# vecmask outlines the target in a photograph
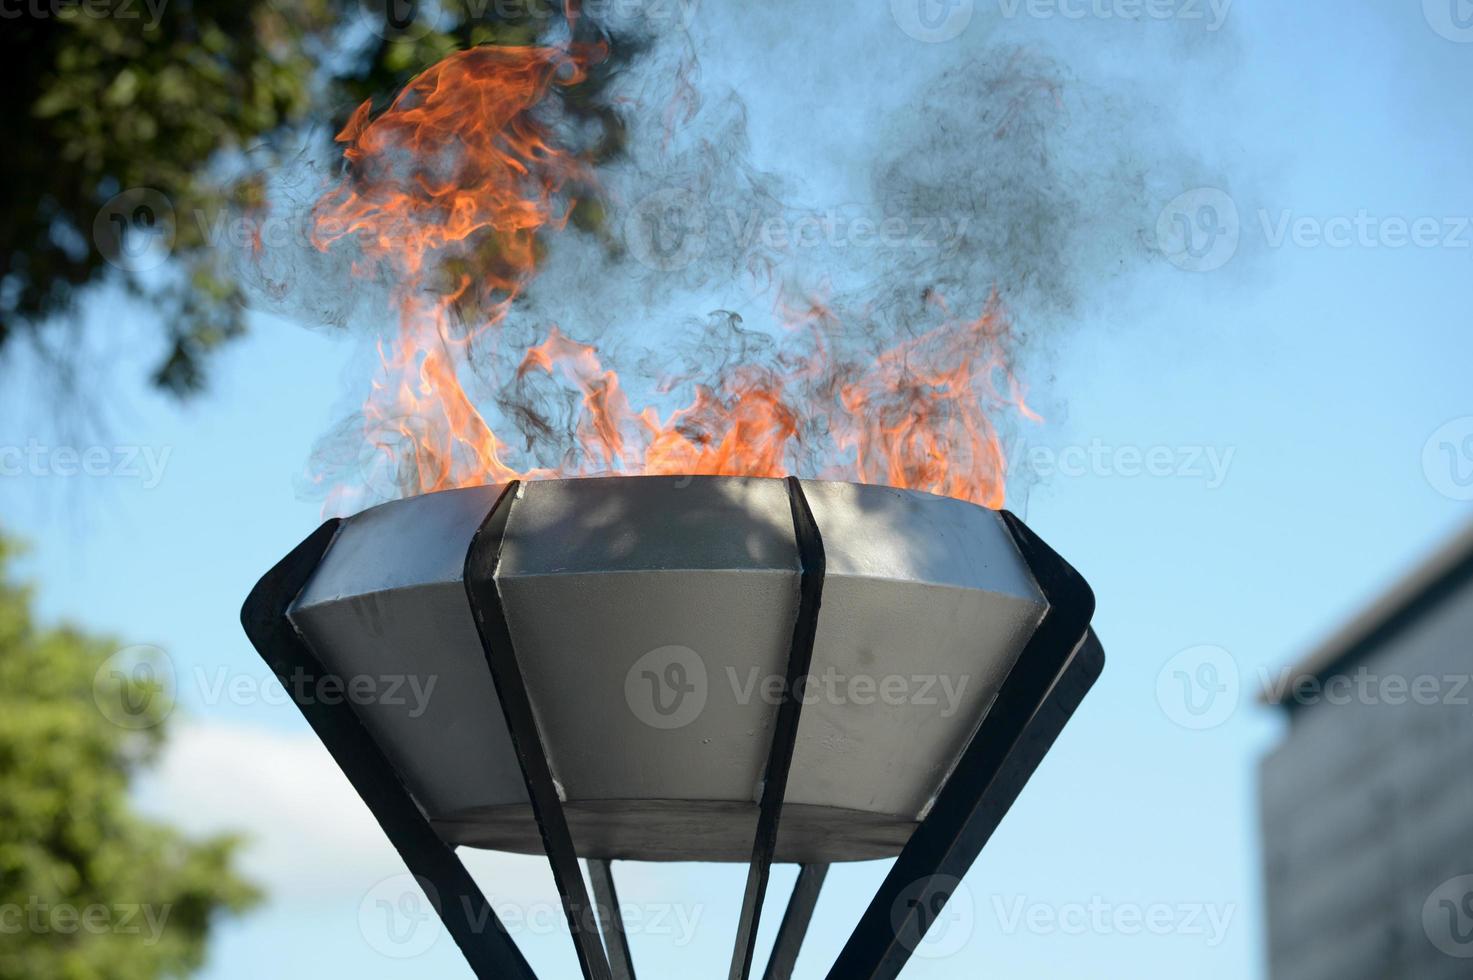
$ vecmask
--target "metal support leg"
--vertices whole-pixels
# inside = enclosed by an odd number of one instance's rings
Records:
[[[588,859],[587,865],[602,928],[605,946],[609,957],[613,980],[635,980],[635,972],[612,872],[610,861],[601,859]]]
[[[1089,627],[1095,598],[1082,578],[1011,513],[1003,513],[1008,528],[1048,602],[1048,610],[924,821],[907,843],[828,974],[830,980],[892,980],[897,976],[1038,765],[1102,669],[1104,653]]]
[[[299,709],[429,896],[446,927],[480,980],[536,980],[535,975],[456,853],[433,830],[395,770],[346,700],[314,698],[297,701]],[[327,552],[341,522],[335,519],[324,524],[261,579],[244,604],[241,622],[254,646],[288,691],[318,690],[332,682],[319,660],[287,618],[287,612]]]
[[[584,980],[612,980],[611,969],[603,947],[574,846],[522,674],[519,667],[496,580],[502,541],[520,483],[511,481],[472,542],[465,566],[465,585],[483,647],[546,852],[563,905]]]
[[[822,540],[798,478],[788,477],[787,485],[800,563],[800,599],[787,666],[783,700],[779,707],[761,791],[758,823],[735,946],[728,980],[747,980],[750,974],[759,922],[777,839],[779,821],[798,731],[802,705],[801,685],[806,683],[811,664],[826,566]]]
[[[764,980],[790,980],[829,868],[827,864],[802,865],[777,936],[764,976]]]

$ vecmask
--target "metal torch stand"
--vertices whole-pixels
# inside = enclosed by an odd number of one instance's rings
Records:
[[[1090,626],[1095,598],[1081,576],[1009,512],[1003,521],[1047,600],[1047,611],[925,818],[907,842],[828,973],[829,980],[885,980],[896,977],[1101,672],[1104,653]],[[590,901],[495,583],[504,532],[519,484],[509,483],[473,540],[464,570],[467,594],[585,980],[634,980],[634,971],[608,861],[588,861],[597,905]],[[346,699],[296,697],[298,706],[419,882],[480,980],[535,980],[535,974],[451,846],[440,837]],[[801,567],[800,598],[780,705],[765,770],[750,867],[728,980],[748,980],[802,709],[801,687],[809,673],[823,590],[825,564],[822,539],[798,479],[788,478],[787,485]],[[294,694],[337,684],[286,615],[328,550],[342,522],[330,519],[262,578],[245,603],[241,622],[262,658]],[[827,871],[827,865],[802,865],[763,976],[777,980],[791,976]]]

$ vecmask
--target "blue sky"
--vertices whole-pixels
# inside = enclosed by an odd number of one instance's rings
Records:
[[[1018,502],[1028,521],[1087,575],[1099,596],[1097,623],[1110,657],[1106,674],[967,879],[965,918],[944,954],[915,961],[906,976],[1237,977],[1262,975],[1254,780],[1257,760],[1278,735],[1278,721],[1252,701],[1263,674],[1290,662],[1473,515],[1447,467],[1472,463],[1437,451],[1473,432],[1468,283],[1473,281],[1473,181],[1468,180],[1473,50],[1432,1],[1357,5],[1236,0],[1218,32],[1176,22],[1123,24],[1094,14],[1112,4],[1023,5],[978,2],[957,38],[932,45],[905,35],[884,3],[854,13],[750,14],[763,27],[786,26],[779,43],[707,1],[692,23],[711,79],[739,84],[747,100],[758,162],[835,187],[873,109],[904,100],[903,79],[994,31],[1051,47],[1085,75],[1117,69],[1143,83],[1201,154],[1203,179],[1178,188],[1225,192],[1237,214],[1238,248],[1212,271],[1184,271],[1162,257],[1107,285],[1023,364],[1050,421],[1028,435],[1061,463]],[[238,605],[258,576],[318,522],[321,503],[301,493],[312,442],[353,404],[362,381],[353,344],[267,316],[218,359],[211,393],[180,407],[141,385],[153,341],[146,313],[104,294],[85,310],[102,364],[94,388],[116,398],[104,447],[147,447],[165,463],[160,478],[29,475],[0,477],[2,522],[35,545],[23,568],[36,581],[42,614],[166,649],[180,678],[175,744],[139,801],[196,831],[238,826],[257,840],[247,865],[273,893],[265,908],[220,930],[204,975],[212,980],[351,974],[364,977],[469,976],[445,935],[414,959],[384,957],[360,926],[359,911],[377,883],[398,873],[394,857],[290,707],[267,702],[262,667],[237,627]],[[650,975],[708,975],[727,958],[741,889],[740,868],[620,866],[623,897],[651,912],[679,907],[694,924],[635,931],[635,953]],[[491,894],[530,914],[518,939],[550,976],[571,975],[567,940],[531,921],[555,899],[546,869],[533,859],[476,856],[474,866]],[[1206,645],[1240,681],[1239,701],[1216,703],[1213,727],[1202,729],[1157,681],[1174,657]],[[885,868],[859,864],[832,873],[799,976],[820,976]],[[21,356],[2,375],[0,447],[63,442]],[[1165,935],[1130,928],[1131,913],[1164,909]],[[1171,459],[1160,475],[1141,475],[1133,450]],[[1420,220],[1433,232],[1425,246],[1393,244]],[[775,877],[768,933],[792,874]],[[221,683],[238,684],[237,697],[211,696]]]

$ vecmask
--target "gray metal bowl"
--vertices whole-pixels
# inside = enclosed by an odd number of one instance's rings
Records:
[[[786,489],[780,479],[631,477],[522,483],[509,513],[496,581],[541,734],[578,851],[600,859],[748,861],[758,793],[777,709],[773,680],[784,675],[798,602],[799,560]],[[811,864],[897,855],[930,805],[1048,606],[998,513],[966,502],[882,487],[804,480],[803,488],[822,536],[827,567],[812,666],[774,859]],[[449,842],[536,854],[543,848],[468,601],[464,578],[467,552],[503,489],[489,486],[426,495],[376,507],[346,520],[288,617],[327,669],[343,678],[356,711],[436,828]]]

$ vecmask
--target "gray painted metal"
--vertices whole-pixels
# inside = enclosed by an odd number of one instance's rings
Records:
[[[749,858],[759,787],[778,704],[767,695],[784,672],[797,605],[798,563],[787,494],[780,479],[637,477],[523,483],[510,513],[497,582],[537,721],[579,853],[590,858],[745,861]],[[891,488],[803,481],[827,554],[827,574],[813,660],[775,858],[819,864],[895,855],[926,811],[1045,610],[1045,602],[997,513],[965,502]],[[289,616],[330,670],[349,680],[374,677],[377,696],[354,705],[441,834],[451,842],[533,853],[542,847],[465,597],[464,561],[472,536],[497,500],[499,486],[438,493],[383,505],[349,519]],[[397,698],[383,696],[401,678]]]

